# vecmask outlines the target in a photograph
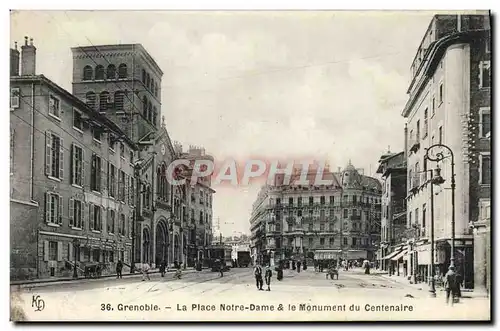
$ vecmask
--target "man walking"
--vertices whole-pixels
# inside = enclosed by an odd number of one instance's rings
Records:
[[[116,267],[117,279],[120,278],[122,278],[122,274],[123,264],[120,259],[117,263]]]
[[[300,273],[301,269],[301,261],[297,261],[297,272]]]
[[[143,276],[142,281],[145,281],[147,277],[148,280],[150,280],[149,272],[148,274],[150,268],[148,263],[143,263],[141,267],[142,272]]]
[[[160,263],[160,267],[159,270],[162,278],[163,276],[164,278],[166,271],[166,264],[164,260]]]
[[[445,276],[445,282],[444,286],[446,291],[446,302],[448,305],[449,301],[451,295],[451,305],[453,305],[455,300],[455,297],[458,297],[458,292],[457,288],[458,284],[457,279],[457,274],[456,274],[453,266],[450,266],[448,271]]]
[[[257,264],[254,270],[255,279],[256,281],[256,285],[258,290],[263,290],[263,288],[262,269],[260,265],[258,264]]]
[[[265,275],[265,280],[267,287],[267,291],[270,291],[270,286],[272,275],[272,271],[270,266],[269,264],[266,268]]]

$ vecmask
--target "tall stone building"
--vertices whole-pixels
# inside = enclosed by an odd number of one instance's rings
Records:
[[[430,264],[429,199],[433,198],[435,206],[434,215],[437,274],[445,273],[450,263],[452,230],[451,226],[452,208],[455,215],[455,264],[464,281],[465,288],[473,288],[475,283],[484,287],[486,278],[482,272],[488,263],[486,250],[487,244],[486,236],[480,235],[473,237],[471,225],[483,226],[479,220],[480,205],[489,203],[491,193],[490,143],[491,121],[491,64],[490,17],[486,11],[483,15],[436,15],[429,24],[411,66],[412,77],[408,92],[409,98],[401,114],[407,119],[408,130],[407,147],[409,152],[407,160],[408,178],[407,220],[408,226],[416,229],[415,240],[409,254],[411,258],[409,270],[410,275],[422,278],[428,268],[421,268]],[[453,151],[456,183],[454,207],[452,206],[451,173],[451,157],[447,157],[439,164],[441,175],[445,181],[434,197],[430,197],[430,185],[427,185],[428,171],[439,166],[425,158],[426,149],[434,144],[444,144]],[[450,156],[446,149],[442,149],[445,156]]]
[[[344,170],[333,172],[326,170],[323,174],[322,179],[330,181],[330,185],[313,185],[317,174],[316,170],[309,172],[305,181],[311,185],[299,185],[300,171],[294,171],[289,183],[284,182],[284,174],[277,175],[275,184],[263,187],[254,203],[250,220],[251,240],[251,251],[254,261],[275,263],[282,259],[297,259],[312,258],[324,260],[334,260],[338,258],[353,260],[364,259],[374,259],[375,248],[380,240],[380,210],[381,188],[380,182],[376,179],[362,174],[349,163]]]
[[[75,271],[80,277],[86,266],[100,264],[103,274],[114,272],[114,264],[120,259],[126,263],[130,262],[132,213],[135,203],[131,196],[134,172],[132,162],[138,147],[116,124],[46,77],[36,73],[36,46],[27,37],[20,53],[17,49],[11,50],[10,104],[11,146],[10,170],[11,176],[11,220],[11,279],[22,279],[73,276]],[[19,67],[20,58],[22,63],[20,72]]]

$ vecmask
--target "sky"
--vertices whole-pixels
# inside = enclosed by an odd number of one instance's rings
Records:
[[[217,161],[229,158],[243,160],[257,157],[272,160],[291,157],[327,159],[331,168],[344,167],[350,160],[356,168],[363,168],[366,175],[374,175],[379,157],[388,151],[402,151],[404,143],[404,118],[400,115],[406,101],[411,62],[434,13],[428,12],[350,12],[320,11],[240,12],[66,11],[25,11],[11,13],[11,47],[16,40],[20,46],[26,36],[32,37],[37,48],[37,74],[43,74],[71,92],[72,66],[71,47],[123,43],[141,43],[164,71],[161,86],[162,112],[171,138],[184,144],[203,146]],[[251,208],[262,183],[250,181],[250,185],[237,187],[215,186],[213,220],[219,219],[223,235],[248,234]]]

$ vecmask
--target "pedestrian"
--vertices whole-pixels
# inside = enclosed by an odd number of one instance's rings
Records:
[[[163,277],[165,276],[166,268],[166,263],[163,259],[161,263],[160,262],[160,266],[159,270],[162,278]]]
[[[283,279],[283,263],[281,260],[280,262],[277,269],[277,280],[280,281]]]
[[[220,277],[223,277],[223,270],[224,268],[222,259],[221,261],[220,259],[218,264],[219,268]]]
[[[297,261],[297,272],[300,273],[301,269],[301,261]]]
[[[294,260],[292,262],[292,270],[296,270],[296,264]]]
[[[144,263],[141,265],[141,269],[143,276],[142,281],[145,281],[146,279],[150,280],[149,271],[150,267],[148,263]]]
[[[259,290],[263,290],[262,287],[263,287],[262,270],[261,266],[258,264],[256,264],[256,266],[254,269],[254,274],[256,282],[257,289]]]
[[[122,274],[123,264],[121,260],[120,259],[117,263],[116,267],[117,279],[120,278],[122,278]]]
[[[454,266],[450,266],[448,271],[444,277],[444,285],[446,293],[446,302],[448,305],[449,301],[451,295],[451,305],[453,305],[455,301],[455,297],[459,296],[458,295],[457,286],[458,288],[457,275]]]
[[[266,268],[265,275],[265,280],[267,287],[267,291],[270,291],[270,286],[272,275],[272,271],[270,267],[270,265],[269,264]]]

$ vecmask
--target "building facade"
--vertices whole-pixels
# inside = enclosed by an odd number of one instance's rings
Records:
[[[283,259],[296,259],[313,258],[319,260],[349,259],[347,260],[374,259],[374,248],[380,240],[380,210],[381,188],[380,182],[374,178],[365,176],[350,164],[345,169],[338,172],[324,171],[322,179],[331,181],[331,186],[299,185],[300,172],[296,171],[291,177],[290,183],[284,184],[283,175],[277,175],[275,184],[263,187],[254,203],[250,220],[251,240],[251,252],[254,262],[273,264]],[[313,183],[316,175],[316,171],[307,173],[306,182]]]
[[[381,236],[380,249],[378,252],[379,265],[381,269],[387,271],[391,274],[395,273],[400,274],[405,265],[404,257],[399,253],[403,248],[406,243],[407,228],[406,215],[406,199],[407,191],[406,186],[407,180],[406,157],[405,152],[393,153],[388,152],[380,157],[377,173],[381,175],[383,180],[382,188],[381,213]]]
[[[10,86],[11,92],[10,114],[11,134],[11,279],[23,279],[72,276],[75,269],[80,276],[87,265],[100,264],[103,274],[114,272],[114,265],[119,260],[129,263],[131,250],[131,225],[135,203],[132,198],[134,170],[131,162],[137,150],[136,144],[125,136],[117,125],[44,76],[36,74],[36,47],[26,38],[21,53],[12,49]],[[23,62],[19,73],[20,55]]]
[[[452,210],[455,214],[455,264],[459,273],[463,276],[463,285],[467,288],[474,288],[474,240],[470,225],[478,221],[480,201],[490,200],[491,171],[490,167],[491,95],[491,61],[490,16],[486,15],[436,15],[429,25],[412,65],[412,79],[408,90],[409,98],[402,114],[407,119],[408,131],[407,144],[408,192],[407,226],[417,229],[411,250],[412,264],[409,274],[422,278],[420,265],[430,265],[429,222],[429,200],[434,198],[434,225],[437,274],[445,273],[450,263],[452,230],[451,226]],[[456,185],[454,206],[452,206],[451,174],[451,158],[446,150],[442,150],[446,157],[439,165],[445,183],[438,188],[434,197],[430,197],[430,186],[426,184],[429,176],[427,171],[439,166],[425,158],[427,148],[435,144],[444,144],[452,150],[454,157],[454,170]]]

